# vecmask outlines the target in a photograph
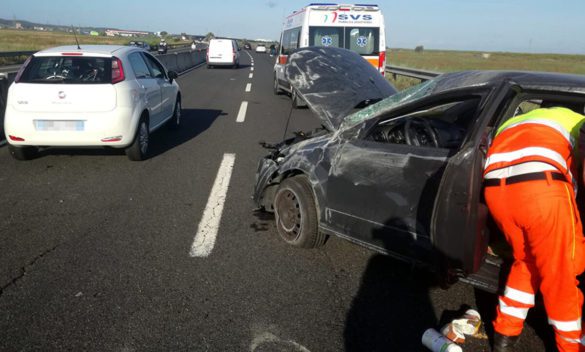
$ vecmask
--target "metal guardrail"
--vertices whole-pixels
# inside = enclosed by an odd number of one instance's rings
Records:
[[[9,52],[0,52],[0,57],[12,57],[25,56],[29,56],[33,54],[38,51],[13,51]]]
[[[385,71],[391,74],[395,80],[397,76],[404,76],[417,79],[424,81],[429,80],[442,74],[439,72],[429,71],[398,66],[386,65]]]

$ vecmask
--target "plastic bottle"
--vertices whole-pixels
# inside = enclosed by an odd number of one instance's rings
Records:
[[[462,348],[448,339],[443,335],[434,329],[430,328],[425,331],[422,337],[422,344],[429,349],[434,352],[463,352]]]

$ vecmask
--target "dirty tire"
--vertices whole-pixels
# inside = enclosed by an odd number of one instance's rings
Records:
[[[14,159],[24,161],[33,159],[37,155],[38,149],[35,147],[19,147],[8,144],[8,150],[10,154]]]
[[[147,157],[150,137],[148,127],[147,119],[144,117],[142,117],[139,122],[133,142],[125,151],[128,158],[133,161],[141,161],[146,159]]]
[[[178,98],[175,104],[174,110],[172,118],[168,120],[167,125],[168,129],[175,130],[179,129],[181,121],[182,113],[181,102]]]
[[[284,180],[280,185],[275,195],[274,202],[275,217],[277,230],[281,238],[287,243],[294,246],[304,248],[314,248],[322,246],[325,240],[325,235],[319,231],[316,204],[311,186],[305,176],[295,176]]]

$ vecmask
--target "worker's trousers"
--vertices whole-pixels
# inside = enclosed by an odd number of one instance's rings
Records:
[[[572,185],[566,182],[552,179],[547,171],[547,180],[533,180],[506,185],[503,181],[498,186],[485,186],[485,198],[491,214],[513,249],[514,261],[506,285],[504,293],[500,296],[494,326],[496,332],[509,336],[516,336],[520,334],[529,309],[534,306],[536,291],[541,291],[549,321],[555,331],[556,341],[559,351],[585,351],[585,347],[581,343],[581,310],[583,299],[576,277],[585,270],[585,245],[579,213],[577,209]]]

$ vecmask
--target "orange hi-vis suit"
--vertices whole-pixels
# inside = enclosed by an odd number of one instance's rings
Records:
[[[494,326],[496,333],[507,336],[518,336],[522,331],[529,308],[534,307],[536,291],[541,291],[549,322],[555,330],[556,343],[559,351],[585,351],[585,347],[581,342],[581,314],[583,295],[578,286],[577,276],[585,270],[585,241],[575,198],[579,130],[584,121],[585,117],[568,109],[560,108],[538,109],[512,118],[500,127],[488,151],[484,174],[485,198],[492,216],[513,249],[514,259],[504,293],[500,296]]]

